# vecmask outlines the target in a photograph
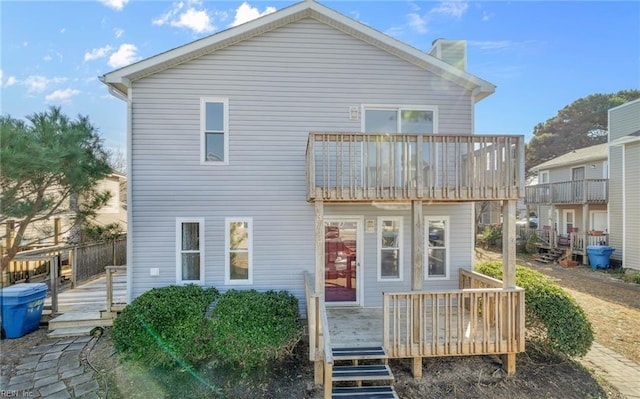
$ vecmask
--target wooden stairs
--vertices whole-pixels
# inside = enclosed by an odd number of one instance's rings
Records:
[[[569,249],[563,248],[551,248],[546,252],[541,254],[537,261],[544,263],[558,263],[562,259],[569,257]]]
[[[332,399],[399,399],[393,385],[395,380],[392,372],[388,364],[388,356],[383,347],[353,347],[349,348],[333,348],[333,358],[336,363],[333,367],[332,378]],[[388,385],[363,385],[363,383],[378,382],[387,382]],[[335,382],[342,383],[354,383],[355,386],[335,386]]]

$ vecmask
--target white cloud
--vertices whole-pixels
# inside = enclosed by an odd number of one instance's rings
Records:
[[[196,10],[193,8],[188,8],[185,12],[181,14],[177,20],[171,21],[171,26],[191,29],[192,30],[197,33],[201,33],[210,32],[215,29],[211,23],[211,19],[205,10]]]
[[[4,87],[9,87],[14,85],[18,83],[15,77],[13,76],[9,76],[7,79],[7,80],[4,85]]]
[[[501,40],[499,41],[468,41],[469,46],[477,47],[483,50],[503,50],[509,48],[514,44],[508,40]]]
[[[111,45],[106,45],[106,46],[99,48],[95,48],[89,52],[86,52],[84,56],[84,61],[86,62],[105,57],[112,49]]]
[[[61,34],[65,33],[66,29],[67,28],[62,28],[60,31]]]
[[[44,61],[48,61],[47,62],[52,60],[52,56],[49,54],[48,54],[44,56],[43,59]]]
[[[417,32],[422,34],[427,33],[427,19],[415,13],[411,13],[407,15],[407,17],[409,21],[408,23],[411,28]]]
[[[139,60],[140,58],[137,54],[137,47],[132,44],[125,43],[120,46],[119,49],[110,56],[108,61],[108,65],[113,68],[117,68],[125,66],[130,64]]]
[[[491,14],[485,11],[483,11],[483,14],[482,21],[487,21],[493,17],[493,14]]]
[[[68,88],[68,89],[61,90],[57,90],[46,96],[45,99],[47,102],[64,101],[68,100],[72,97],[77,95],[80,94],[80,91],[73,89]]]
[[[172,9],[159,17],[152,20],[153,25],[161,26],[167,24],[171,26],[190,29],[196,33],[200,33],[211,32],[215,30],[210,16],[206,8],[199,9],[195,7],[201,6],[201,2],[196,0],[190,0],[186,3],[182,1],[173,4]]]
[[[230,26],[236,26],[274,12],[276,11],[275,7],[267,6],[265,10],[261,14],[257,7],[251,7],[247,2],[243,2],[236,10],[236,14],[234,20]]]
[[[50,79],[46,77],[39,75],[31,75],[26,78],[23,83],[27,88],[28,94],[37,93],[42,92],[46,90],[50,84],[62,83],[66,81],[66,78],[55,77]]]
[[[115,37],[116,38],[120,38],[124,33],[124,29],[116,28],[113,29]]]
[[[124,7],[129,1],[130,0],[98,0],[104,5],[117,11],[121,11]]]
[[[459,18],[467,11],[468,7],[468,3],[463,1],[445,1],[440,3],[437,7],[434,8],[429,12],[433,13],[449,15],[454,17]]]

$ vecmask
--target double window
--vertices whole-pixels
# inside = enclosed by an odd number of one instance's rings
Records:
[[[425,218],[425,224],[426,258],[425,277],[428,279],[446,279],[449,275],[449,233],[450,225],[448,216],[429,216]]]
[[[228,127],[228,99],[224,98],[210,97],[201,98],[201,162],[208,164],[228,164],[228,139],[229,134]]]
[[[378,238],[378,281],[399,281],[403,279],[402,266],[402,217],[380,217],[378,220],[378,226],[377,230]]]
[[[204,284],[204,219],[176,219],[176,282],[179,284],[186,284],[191,283],[200,284]]]

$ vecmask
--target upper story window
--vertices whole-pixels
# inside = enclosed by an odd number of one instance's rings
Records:
[[[179,219],[176,220],[176,283],[183,284],[191,283],[204,284],[204,219]]]
[[[539,173],[539,184],[542,184],[549,183],[549,173],[548,171],[544,171]]]
[[[201,159],[202,163],[213,164],[228,164],[228,99],[224,98],[205,97],[201,99]]]
[[[406,134],[435,133],[436,119],[436,109],[415,106],[399,107],[365,106],[364,115],[364,132],[369,133],[402,133]]]

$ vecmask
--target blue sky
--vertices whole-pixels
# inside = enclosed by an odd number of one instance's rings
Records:
[[[323,1],[325,5],[424,51],[428,51],[435,38],[463,39],[468,41],[468,71],[497,85],[497,92],[476,105],[476,133],[523,133],[528,141],[535,125],[554,116],[559,109],[584,96],[640,87],[640,2],[554,1],[526,2],[480,1],[430,2],[420,1]],[[119,0],[44,2],[0,0],[1,51],[0,55],[1,113],[21,118],[32,113],[45,111],[49,105],[58,105],[70,116],[87,115],[101,133],[108,148],[124,152],[126,140],[126,109],[124,103],[108,95],[106,87],[96,77],[132,62],[149,57],[294,3],[290,1],[151,1]]]

